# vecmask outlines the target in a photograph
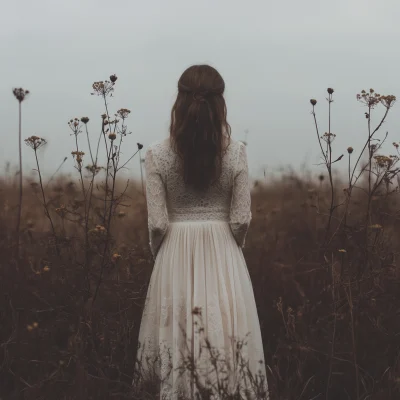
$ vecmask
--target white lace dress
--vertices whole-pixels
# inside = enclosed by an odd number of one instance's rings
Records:
[[[246,398],[268,399],[267,385],[261,334],[252,285],[242,251],[251,217],[246,147],[241,143],[231,140],[223,159],[222,172],[219,181],[204,193],[196,193],[185,186],[179,167],[180,161],[167,140],[149,148],[145,161],[150,245],[155,259],[140,330],[137,371],[142,378],[151,379],[157,376],[161,383],[160,399],[178,399],[182,395],[192,400],[200,390],[212,391],[216,400],[231,392],[245,393]]]

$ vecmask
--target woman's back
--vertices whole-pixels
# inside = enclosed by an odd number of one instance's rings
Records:
[[[179,158],[173,149],[170,144],[170,138],[153,146],[150,151],[153,161],[158,169],[166,189],[167,207],[170,222],[198,220],[216,220],[228,222],[232,199],[232,191],[235,177],[240,165],[239,165],[242,143],[231,140],[225,151],[222,161],[221,175],[218,180],[214,183],[206,190],[199,191],[187,186],[183,179]]]
[[[157,252],[162,238],[165,234],[169,223],[191,221],[221,221],[229,223],[237,243],[243,246],[246,232],[251,219],[247,159],[246,150],[244,144],[230,139],[222,158],[221,171],[219,178],[205,190],[198,191],[185,184],[182,172],[180,159],[167,139],[150,147],[146,155],[146,169],[148,177],[147,184],[148,196],[150,237],[153,253]]]

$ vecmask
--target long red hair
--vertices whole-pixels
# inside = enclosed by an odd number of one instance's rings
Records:
[[[173,146],[182,161],[183,177],[186,184],[194,189],[201,190],[207,189],[220,175],[222,159],[226,143],[230,136],[230,127],[227,121],[227,110],[224,97],[225,85],[224,80],[215,68],[207,65],[195,65],[190,67],[183,73],[178,82],[178,94],[171,113],[170,135]]]

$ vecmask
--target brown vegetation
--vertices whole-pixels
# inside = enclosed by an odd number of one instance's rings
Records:
[[[397,262],[400,246],[400,200],[397,187],[398,144],[393,144],[397,156],[383,156],[381,142],[375,142],[375,137],[395,100],[393,96],[380,96],[371,91],[360,93],[359,100],[366,104],[367,141],[358,159],[350,147],[345,157],[333,157],[334,133],[319,134],[316,112],[317,101],[311,101],[326,172],[317,180],[290,172],[275,180],[256,182],[253,192],[253,220],[247,241],[245,254],[254,288],[262,330],[272,399],[304,400],[321,399],[393,400],[400,398],[400,272]],[[130,111],[122,108],[112,118],[108,111],[107,97],[112,93],[117,78],[113,75],[108,82],[96,82],[92,89],[103,98],[106,110],[101,120],[102,129],[98,140],[88,156],[81,152],[78,141],[88,136],[88,118],[72,119],[69,124],[75,141],[73,155],[79,179],[73,181],[60,177],[46,187],[39,173],[37,181],[24,183],[22,204],[18,179],[2,177],[0,195],[0,397],[6,399],[97,399],[152,398],[149,390],[139,392],[132,386],[138,331],[147,283],[151,273],[152,263],[147,244],[146,208],[142,185],[119,182],[118,171],[127,163],[120,160],[120,148],[128,132],[125,123]],[[335,163],[347,160],[350,177],[341,181],[334,179],[332,171]],[[377,106],[384,107],[384,117],[374,130],[370,115]],[[26,142],[36,153],[46,142],[38,137],[29,137]],[[102,169],[97,164],[99,143],[104,145],[107,162]],[[329,121],[333,89],[328,89]]]

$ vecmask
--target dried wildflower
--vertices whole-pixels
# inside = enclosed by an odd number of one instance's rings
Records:
[[[139,143],[137,143],[138,150],[141,150],[143,147],[143,145]]]
[[[382,155],[375,155],[374,158],[376,162],[379,167],[383,168],[387,167],[388,169],[393,163],[393,159],[390,157]]]
[[[384,105],[387,108],[391,108],[396,100],[396,96],[390,95],[385,96],[375,92],[372,88],[368,92],[364,90],[362,90],[360,94],[357,95],[357,100],[363,103],[367,106],[372,109],[373,108],[377,105],[380,104]],[[369,118],[369,113],[365,113],[366,118]]]
[[[376,231],[382,230],[384,228],[379,224],[372,224],[374,225],[370,225],[369,228]]]
[[[393,142],[393,146],[397,149],[399,148],[399,143]]]
[[[81,120],[82,123],[87,124],[89,122],[89,118],[87,117],[82,117]]]
[[[336,137],[336,134],[331,133],[327,132],[326,131],[322,137],[321,135],[321,139],[325,141],[327,143],[332,143]]]
[[[109,135],[108,136],[111,141],[114,141],[116,138],[116,133],[109,133]]]
[[[197,315],[201,316],[202,312],[202,311],[201,307],[194,307],[192,311],[192,312],[193,315]]]
[[[96,174],[103,168],[96,165],[89,165],[85,167],[86,169],[87,170],[91,172],[91,173],[96,175]]]
[[[110,81],[113,83],[115,83],[118,78],[116,78],[118,77],[114,74],[110,76]]]
[[[68,123],[69,128],[70,128],[74,135],[78,135],[81,131],[80,130],[80,124],[78,119],[76,117],[75,119],[71,119]]]
[[[116,79],[115,78],[114,82],[110,81],[102,81],[94,82],[92,85],[94,92],[90,93],[93,95],[97,95],[100,96],[105,97],[111,94],[114,90],[114,83]]]
[[[85,153],[81,151],[75,151],[71,152],[71,153],[78,164],[80,166],[83,160],[83,155],[84,157]]]
[[[21,103],[22,103],[30,92],[27,90],[22,89],[24,88],[14,88],[13,91],[13,93],[17,100]]]
[[[61,205],[60,207],[55,210],[58,215],[62,218],[64,218],[66,215],[68,211],[67,210],[65,206],[66,205]]]
[[[310,101],[311,105],[315,106],[317,104],[317,100],[313,99],[310,99]]]
[[[34,150],[36,151],[39,148],[43,146],[47,143],[45,139],[37,136],[32,136],[26,139],[25,138],[25,143]]]
[[[328,94],[333,94],[334,93],[334,89],[330,88],[327,89]]]
[[[125,108],[121,108],[121,109],[117,111],[116,116],[119,116],[122,120],[123,118],[123,120],[127,118],[131,112],[130,110]]]
[[[352,148],[351,146],[347,148],[347,152],[350,154],[352,154],[354,150],[353,147]]]
[[[387,108],[389,108],[393,105],[396,100],[396,97],[392,95],[387,95],[389,96],[380,96],[380,100],[383,105]]]
[[[117,262],[121,257],[121,255],[117,253],[114,253],[112,256],[112,260],[113,262]]]

